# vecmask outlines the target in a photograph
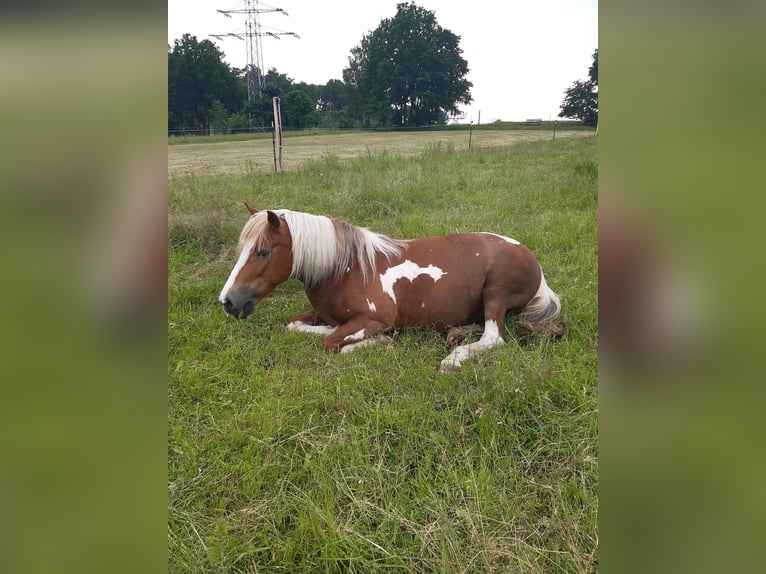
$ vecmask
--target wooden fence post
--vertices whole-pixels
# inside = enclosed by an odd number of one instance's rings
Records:
[[[272,99],[274,116],[275,166],[277,173],[283,173],[283,155],[281,114],[280,97],[273,97]]]

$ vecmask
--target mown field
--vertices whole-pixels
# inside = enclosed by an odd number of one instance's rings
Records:
[[[314,136],[315,156],[292,166],[283,175],[244,169],[169,171],[168,427],[169,572],[588,572],[597,570],[598,465],[597,460],[597,140],[594,136],[459,148],[451,143],[427,142],[416,152],[400,155],[389,149],[374,151],[358,141],[355,154],[344,156],[327,151],[327,136]],[[292,279],[280,287],[243,322],[225,315],[215,300],[235,261],[237,237],[247,215],[242,199],[259,208],[281,207],[338,217],[402,239],[464,231],[493,231],[524,241],[538,256],[550,286],[559,293],[570,331],[555,344],[541,336],[522,346],[506,328],[506,344],[470,360],[457,374],[439,375],[439,362],[448,352],[444,336],[423,329],[395,333],[392,341],[342,355],[326,353],[320,337],[286,331],[286,319],[308,308],[301,284]],[[222,166],[229,160],[225,143],[208,143],[206,153]],[[174,145],[176,158],[197,153],[193,146]]]
[[[289,172],[309,161],[332,157],[344,160],[363,155],[371,156],[386,152],[401,156],[415,156],[420,154],[426,146],[446,146],[458,151],[470,148],[506,146],[532,141],[545,141],[553,139],[553,131],[536,128],[505,130],[490,129],[489,125],[470,133],[466,129],[386,132],[378,131],[328,133],[319,137],[315,134],[304,134],[300,132],[286,132],[283,147],[283,167]],[[266,174],[275,172],[274,147],[271,134],[235,134],[209,137],[175,137],[169,139],[168,154],[168,172],[173,177],[197,174],[219,174],[223,175],[242,174]],[[556,131],[556,140],[592,136],[594,129],[569,125]]]

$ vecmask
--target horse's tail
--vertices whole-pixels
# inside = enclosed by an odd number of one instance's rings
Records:
[[[515,327],[517,335],[524,336],[536,332],[548,330],[553,338],[560,338],[566,330],[566,321],[557,318],[561,310],[561,304],[558,295],[548,286],[541,268],[540,284],[536,293],[522,310],[516,320]]]

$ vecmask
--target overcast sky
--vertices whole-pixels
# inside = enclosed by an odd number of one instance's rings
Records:
[[[466,113],[465,121],[488,123],[498,119],[507,121],[531,118],[554,119],[558,115],[565,90],[577,79],[586,79],[593,51],[598,47],[598,0],[416,0],[416,5],[434,12],[438,24],[459,36],[462,55],[468,64],[473,103],[462,108]],[[275,68],[298,83],[325,84],[332,79],[341,80],[351,49],[359,45],[363,36],[378,27],[382,19],[394,17],[398,0],[272,0],[258,3],[260,8],[280,8],[288,13],[261,13],[260,19],[262,31],[293,32],[301,37],[262,38],[264,69]],[[215,11],[244,7],[244,0],[168,0],[168,44],[186,33],[214,41],[225,54],[225,59],[232,66],[243,69],[246,64],[245,42],[235,38],[217,39],[208,35],[244,31],[245,15],[234,15],[231,19]]]

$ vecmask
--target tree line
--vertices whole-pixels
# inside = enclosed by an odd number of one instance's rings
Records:
[[[378,28],[363,37],[359,45],[351,50],[348,67],[343,70],[343,79],[333,79],[322,85],[297,82],[272,67],[263,75],[264,85],[259,97],[248,100],[247,74],[261,74],[260,70],[231,68],[225,61],[223,52],[212,42],[186,34],[168,47],[168,130],[172,133],[178,131],[232,131],[270,128],[272,119],[272,97],[280,96],[283,128],[331,128],[428,126],[446,123],[449,114],[458,112],[458,104],[471,102],[470,83],[466,78],[469,69],[459,45],[460,37],[438,25],[433,11],[423,9],[411,2],[398,4],[395,16],[381,21]]]
[[[168,46],[168,133],[222,133],[271,129],[273,116],[272,97],[280,97],[283,129],[418,127],[445,124],[451,114],[457,114],[459,105],[471,103],[471,82],[466,79],[469,69],[460,47],[460,37],[439,25],[433,12],[411,3],[398,3],[395,17],[384,19],[375,30],[363,36],[359,45],[351,49],[343,79],[333,79],[322,85],[297,82],[272,67],[264,75],[260,69],[236,69],[225,62],[223,53],[212,41],[185,34]],[[597,119],[597,50],[588,82],[577,82],[567,92],[561,115],[594,123]],[[263,88],[256,97],[248,99],[248,79],[250,75],[263,76]]]

